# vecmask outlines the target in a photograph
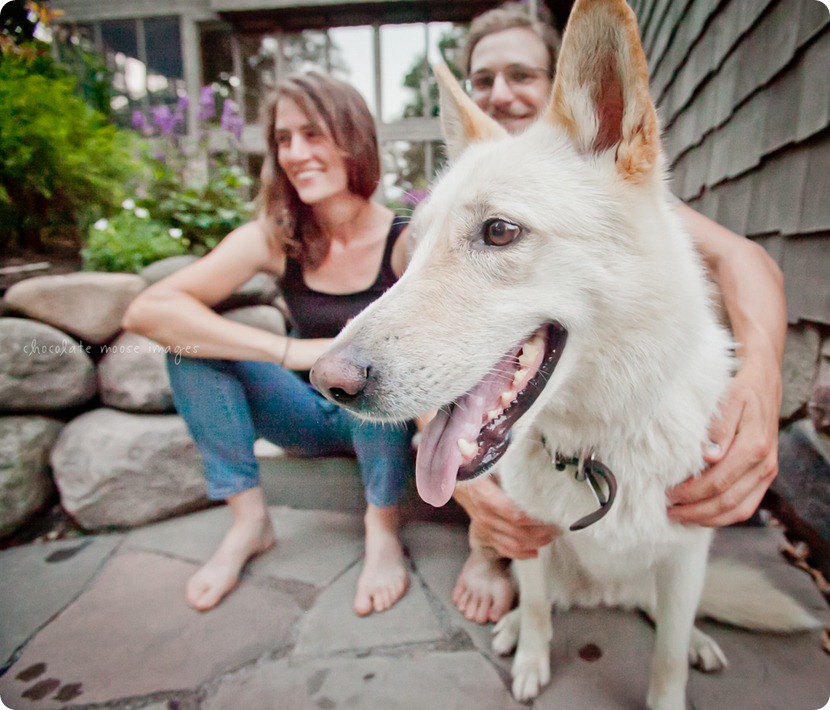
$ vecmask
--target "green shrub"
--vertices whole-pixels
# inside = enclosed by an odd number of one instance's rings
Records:
[[[154,218],[180,230],[194,253],[203,254],[213,248],[224,236],[250,219],[253,213],[252,205],[244,199],[243,194],[251,184],[251,180],[238,165],[219,165],[210,171],[206,182],[184,184],[172,173],[166,174],[158,173],[159,178],[148,190],[148,197],[138,202],[148,209]]]
[[[136,166],[132,158],[132,136],[115,128],[74,94],[76,80],[58,67],[40,51],[11,51],[5,46],[0,56],[0,223],[10,238],[0,249],[8,251],[24,248],[39,249],[55,235],[63,240],[70,234],[75,243],[88,224],[124,199],[124,186]]]
[[[88,271],[129,272],[138,272],[145,266],[164,258],[186,254],[189,246],[180,229],[169,227],[156,220],[150,218],[149,212],[144,208],[135,206],[132,201],[125,201],[121,210],[111,219],[101,219],[90,227],[85,247],[81,251],[84,269]]]

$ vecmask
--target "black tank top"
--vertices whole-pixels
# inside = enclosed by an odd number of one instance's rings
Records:
[[[282,294],[289,308],[293,325],[292,336],[305,339],[335,337],[349,321],[380,296],[397,281],[397,277],[392,268],[391,259],[393,247],[407,223],[406,219],[396,216],[393,220],[386,242],[379,272],[373,284],[367,290],[346,294],[332,294],[315,291],[306,285],[300,263],[295,259],[287,258],[285,272],[278,282]]]

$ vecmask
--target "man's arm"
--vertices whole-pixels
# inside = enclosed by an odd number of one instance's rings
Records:
[[[669,491],[670,516],[673,520],[709,526],[721,526],[744,520],[752,515],[777,474],[777,439],[781,392],[781,369],[786,331],[786,305],[781,270],[761,247],[721,226],[683,204],[678,208],[703,257],[713,279],[719,287],[738,347],[739,368],[730,385],[728,393],[720,408],[720,416],[710,429],[710,445],[705,448],[704,457],[710,465],[699,478],[689,479]]]

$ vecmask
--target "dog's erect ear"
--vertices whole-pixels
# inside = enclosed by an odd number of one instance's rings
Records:
[[[557,67],[552,99],[545,116],[548,120],[565,128],[583,152],[601,152],[616,146],[616,167],[623,178],[638,183],[654,170],[659,150],[659,128],[655,109],[649,93],[647,64],[641,44],[635,15],[624,0],[577,0],[569,18]]]
[[[464,151],[469,144],[478,141],[505,137],[507,133],[500,125],[488,116],[467,96],[446,64],[440,62],[433,69],[438,84],[440,97],[440,115],[449,157],[452,162]]]

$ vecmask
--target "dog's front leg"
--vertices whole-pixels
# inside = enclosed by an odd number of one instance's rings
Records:
[[[514,697],[521,702],[535,698],[550,679],[550,642],[552,638],[551,604],[548,589],[547,577],[549,568],[547,562],[551,549],[550,545],[539,550],[539,555],[536,559],[516,560],[513,564],[518,583],[520,598],[519,612],[520,626],[518,645],[512,668],[513,683],[512,690]]]
[[[656,607],[655,611],[656,637],[647,705],[650,710],[685,710],[689,662],[688,653],[692,629],[704,581],[708,548],[706,544],[694,544],[675,552],[671,557],[663,560],[656,565]]]

